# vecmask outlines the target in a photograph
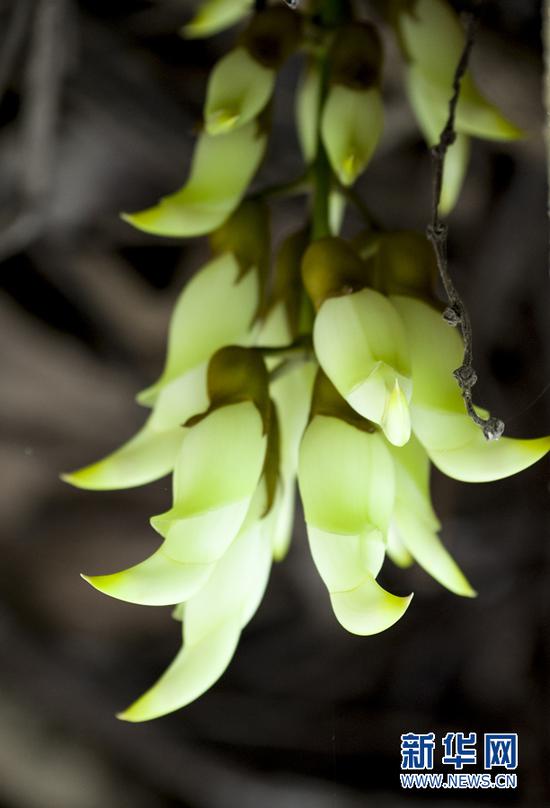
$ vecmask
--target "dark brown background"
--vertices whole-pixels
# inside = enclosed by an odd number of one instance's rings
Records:
[[[417,568],[404,573],[386,566],[382,577],[396,592],[417,592],[406,618],[384,635],[363,639],[348,635],[335,623],[324,589],[309,558],[300,517],[289,559],[274,569],[265,602],[244,635],[233,664],[218,685],[186,710],[147,725],[125,725],[112,718],[163,670],[178,646],[178,628],[165,609],[140,608],[99,596],[81,581],[77,573],[112,571],[145,557],[156,545],[147,517],[168,507],[168,481],[131,491],[93,494],[72,489],[58,481],[58,473],[98,458],[132,434],[145,416],[132,397],[160,371],[167,320],[175,295],[206,254],[202,242],[171,242],[140,234],[118,220],[117,211],[143,207],[184,180],[209,68],[232,40],[232,34],[186,43],[175,32],[189,14],[190,0],[95,2],[7,0],[0,4],[0,256],[2,260],[0,307],[0,506],[2,516],[0,586],[0,804],[6,808],[353,808],[406,804],[550,806],[550,551],[548,531],[548,466],[544,463],[510,480],[473,487],[433,475],[434,499],[444,525],[443,537],[480,594],[474,602],[453,597]],[[535,436],[550,432],[550,392],[538,397],[549,377],[549,336],[545,162],[542,135],[540,13],[536,0],[487,1],[474,59],[481,85],[530,133],[512,146],[475,142],[466,190],[450,222],[452,271],[468,302],[474,326],[479,401],[506,420],[508,435]],[[519,791],[512,794],[489,792],[401,793],[399,785],[399,735],[406,731],[518,731],[520,739]],[[387,227],[424,227],[429,214],[429,160],[402,94],[397,56],[390,46],[386,69],[387,126],[382,145],[361,186],[367,200]],[[300,169],[290,109],[299,61],[293,61],[283,72],[278,89],[270,160],[259,183],[289,178]],[[293,201],[276,206],[276,233],[287,231],[305,214],[302,202]]]

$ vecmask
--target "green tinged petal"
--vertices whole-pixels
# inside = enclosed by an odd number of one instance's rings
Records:
[[[280,493],[275,507],[276,513],[272,530],[273,552],[275,560],[279,561],[283,559],[287,552],[291,537],[294,515],[296,480],[299,445],[307,423],[316,368],[314,362],[303,362],[277,378],[270,386],[270,393],[278,415],[280,434]],[[282,346],[287,345],[293,340],[284,302],[279,302],[272,308],[262,326],[258,339],[259,345]],[[275,367],[276,359],[269,359],[270,366]]]
[[[153,518],[152,525],[166,538],[164,550],[171,558],[188,563],[207,563],[221,556],[240,528],[247,513],[263,469],[266,446],[262,417],[254,405],[249,401],[221,407],[215,410],[188,431],[176,464],[174,475],[174,504],[170,511]]]
[[[497,441],[486,441],[480,428],[474,424],[465,411],[461,394],[452,373],[462,362],[462,341],[457,331],[444,322],[439,312],[430,306],[416,299],[397,296],[391,298],[405,325],[411,353],[413,385],[411,413],[413,429],[434,464],[447,475],[465,482],[483,482],[500,479],[514,474],[528,467],[544,456],[550,450],[550,437],[531,439],[502,438]]]
[[[93,490],[102,490],[134,487],[157,479],[172,471],[186,431],[182,425],[191,417],[204,411],[208,405],[206,381],[206,364],[204,363],[165,385],[161,390],[151,415],[140,431],[119,449],[104,459],[73,473],[63,475],[63,479],[78,487]]]
[[[167,714],[185,706],[203,694],[217,681],[227,668],[234,654],[240,635],[240,621],[238,616],[234,615],[223,622],[210,634],[194,645],[184,646],[161,678],[142,696],[123,712],[116,715],[119,719],[131,722],[147,721]]]
[[[340,85],[332,85],[323,109],[321,124],[321,135],[332,167],[342,183],[347,186],[353,184],[357,178],[366,168],[375,150],[383,128],[383,105],[380,91],[376,86],[366,90],[358,90]]]
[[[187,705],[213,685],[226,669],[233,655],[242,629],[254,614],[263,594],[268,578],[271,560],[269,537],[264,531],[262,523],[258,523],[241,532],[218,564],[205,586],[185,604],[182,610],[184,645],[172,664],[155,685],[118,717],[128,721],[145,721],[164,715]]]
[[[470,436],[466,442],[453,448],[438,450],[436,440],[424,432],[419,437],[423,442],[433,463],[445,474],[455,479],[466,482],[485,482],[497,480],[513,475],[531,466],[547,454],[550,449],[550,436],[533,439],[520,439],[503,437],[496,441],[486,441],[480,428],[476,426],[466,414],[453,416],[451,424],[447,418],[442,418],[438,412],[433,411],[429,414],[433,424],[433,431],[437,435],[443,421],[451,428],[453,434],[459,434],[462,442],[464,434],[467,430]],[[413,407],[413,426],[415,427],[416,414]]]
[[[233,254],[224,253],[208,263],[192,277],[179,296],[172,315],[169,332],[166,364],[161,376],[155,384],[140,393],[137,400],[144,405],[152,405],[164,385],[180,376],[188,370],[206,361],[220,348],[229,344],[242,344],[253,337],[249,332],[259,301],[259,279],[257,271],[253,270],[242,276],[238,262]]]
[[[166,475],[173,469],[185,431],[180,426],[160,433],[152,427],[152,415],[141,430],[120,448],[104,459],[76,471],[61,475],[63,480],[79,488],[90,490],[106,490],[136,487],[150,482]]]
[[[176,604],[191,597],[203,586],[214,568],[214,564],[188,564],[180,563],[168,557],[161,548],[144,561],[130,568],[114,574],[82,577],[97,590],[112,597],[132,603],[144,605],[159,606]]]
[[[390,299],[404,324],[411,357],[413,381],[413,389],[411,403],[418,406],[438,408],[459,413],[464,412],[464,403],[455,379],[451,372],[462,364],[463,346],[459,332],[444,321],[440,312],[426,303],[417,299],[403,296],[391,296]]]
[[[384,559],[384,541],[394,504],[394,467],[390,453],[379,434],[363,432],[335,418],[316,415],[307,428],[300,448],[299,482],[312,554],[317,567],[330,593],[331,602],[337,619],[350,632],[363,635],[374,634],[391,626],[403,615],[412,597],[402,598],[392,595],[379,586],[375,580]]]
[[[411,435],[411,423],[407,399],[396,377],[393,388],[387,399],[381,422],[382,429],[391,444],[401,447],[407,443]]]
[[[207,386],[207,363],[203,362],[197,366],[177,377],[163,384],[154,404],[151,416],[151,427],[159,433],[184,424],[191,418],[203,412],[208,408],[209,400]]]
[[[252,8],[254,0],[202,0],[196,14],[189,23],[183,27],[181,33],[187,38],[201,38],[213,35],[239,22]]]
[[[455,594],[467,597],[475,597],[476,594],[456,563],[441,542],[436,532],[429,523],[407,508],[398,506],[396,517],[396,525],[399,536],[404,546],[418,563],[434,578],[441,584]]]
[[[379,585],[373,577],[367,577],[359,587],[350,591],[331,593],[330,598],[335,615],[342,626],[351,633],[363,636],[372,635],[386,630],[396,623],[405,613],[412,599],[412,594],[406,597],[396,596],[388,592]]]
[[[268,102],[273,92],[276,74],[274,70],[266,68],[251,56],[245,48],[239,47],[225,55],[216,65],[210,75],[208,86],[204,113],[206,130],[211,135],[219,135],[238,128],[249,122],[261,112]]]
[[[335,418],[316,416],[307,428],[300,447],[299,468],[299,484],[307,523],[327,532],[349,534],[361,534],[368,528],[374,527],[385,533],[389,524],[394,502],[394,484],[393,461],[380,434],[363,432],[348,424]]]
[[[393,523],[390,526],[387,537],[387,541],[386,552],[388,556],[396,566],[404,569],[409,567],[414,563],[414,559],[405,547]]]
[[[246,401],[215,410],[188,432],[177,462],[174,475],[174,512],[179,516],[187,516],[252,496],[262,471],[266,443],[261,415],[252,403]]]
[[[440,0],[411,0],[399,15],[397,20],[399,37],[407,59],[413,64],[421,65],[427,74],[436,77],[441,84],[451,87],[455,72],[464,44],[464,32],[456,14],[447,2]]]
[[[375,577],[382,567],[385,551],[384,537],[382,532],[371,527],[366,529],[362,535],[336,533],[322,530],[312,525],[308,525],[308,535],[311,552],[317,569],[329,592],[338,592],[356,589],[368,575]]]
[[[339,392],[360,415],[381,425],[389,440],[401,446],[411,435],[407,401],[410,396],[409,359],[404,327],[396,310],[386,297],[369,288],[362,291],[326,300],[322,305],[316,317],[313,336],[316,355],[322,368]]]
[[[399,40],[409,63],[406,80],[409,99],[429,146],[437,143],[448,118],[454,76],[464,45],[464,33],[456,13],[448,4],[439,0],[415,0],[398,17],[398,30]],[[496,140],[511,140],[521,136],[521,131],[509,121],[479,92],[469,72],[462,79],[454,126],[459,137],[449,150],[446,160],[440,207],[443,214],[449,213],[457,201],[466,171],[469,153],[469,144],[465,134]]]
[[[257,170],[265,152],[266,136],[260,132],[255,120],[227,134],[215,136],[204,133],[199,137],[194,154],[189,179],[181,189],[170,195],[161,199],[158,204],[146,210],[132,214],[123,214],[123,218],[138,229],[161,236],[186,237],[203,235],[219,227],[238,205],[246,189]]]
[[[426,571],[440,583],[456,594],[471,597],[476,596],[474,591],[457,565],[442,544],[437,534],[440,524],[432,508],[429,490],[429,461],[426,452],[414,436],[404,448],[391,449],[395,464],[396,480],[396,504],[393,524],[390,534]]]
[[[455,141],[449,148],[446,155],[443,176],[439,208],[442,215],[448,215],[457,203],[465,178],[469,159],[470,149],[470,143],[469,138],[461,134],[457,134]]]
[[[254,612],[265,588],[271,563],[271,548],[267,537],[262,534],[262,522],[257,522],[238,536],[234,541],[218,564],[205,586],[192,598],[186,603],[184,611],[184,641],[191,645],[200,642],[202,638],[215,630],[216,626],[232,615],[238,615],[242,627],[252,615],[244,613],[245,606],[251,599],[251,592],[254,587]],[[258,582],[261,583],[259,597],[256,587]]]
[[[506,141],[515,140],[522,137],[524,133],[512,122],[503,115],[498,108],[486,99],[479,91],[469,73],[467,73],[462,80],[461,91],[456,113],[456,126],[458,131],[472,136],[499,141]]]

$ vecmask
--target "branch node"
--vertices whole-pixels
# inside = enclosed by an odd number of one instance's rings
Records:
[[[483,427],[483,433],[486,440],[491,441],[498,440],[502,435],[506,426],[503,421],[494,417],[490,417],[485,423]]]
[[[463,390],[469,390],[477,383],[477,374],[475,370],[471,365],[464,364],[453,371],[453,375]]]
[[[462,316],[458,306],[454,305],[449,305],[443,312],[442,316],[445,322],[450,326],[455,327],[462,323]]]

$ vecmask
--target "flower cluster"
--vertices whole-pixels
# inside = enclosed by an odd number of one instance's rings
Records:
[[[290,542],[298,483],[312,557],[327,590],[336,619],[353,634],[370,635],[387,629],[403,616],[412,598],[389,593],[376,581],[386,555],[401,568],[416,562],[451,592],[468,597],[476,594],[437,536],[440,527],[429,496],[430,461],[450,477],[469,482],[493,481],[525,469],[550,450],[550,438],[487,441],[467,414],[452,371],[461,364],[463,348],[459,333],[443,321],[434,288],[437,271],[433,251],[424,236],[408,231],[386,232],[370,227],[349,242],[337,235],[346,204],[345,191],[367,167],[383,129],[382,44],[374,25],[350,18],[342,2],[340,18],[324,14],[322,0],[300,15],[281,5],[270,5],[251,16],[236,45],[212,70],[206,96],[203,125],[186,185],[150,209],[124,217],[133,226],[161,236],[209,236],[212,257],[183,289],[171,318],[165,367],[156,383],[137,396],[150,413],[140,432],[109,457],[64,477],[78,487],[100,490],[137,486],[173,473],[173,507],[150,520],[163,542],[146,560],[124,571],[85,578],[98,591],[137,604],[174,607],[174,617],[182,622],[182,649],[159,681],[119,717],[132,721],[148,720],[185,706],[209,688],[229,665],[242,630],[259,606],[273,560],[283,560]],[[269,130],[269,109],[279,67],[297,50],[306,51],[306,63],[296,95],[296,121],[307,170],[303,185],[314,192],[311,219],[279,244],[271,273],[269,208],[262,193],[245,194],[264,156]],[[455,68],[464,40],[454,12],[441,0],[397,0],[389,5],[388,19],[406,59],[406,88],[420,125],[432,144],[443,127]],[[468,136],[515,137],[518,131],[481,95],[468,73],[457,111],[458,141],[452,146],[444,178],[443,208],[451,208],[464,174]],[[206,0],[183,32],[189,38],[210,35],[242,19],[253,9],[250,0]]]

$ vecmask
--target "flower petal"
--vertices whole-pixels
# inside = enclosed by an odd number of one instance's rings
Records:
[[[135,214],[123,214],[124,219],[138,229],[161,236],[182,237],[199,236],[210,232],[222,224],[237,206],[257,170],[265,152],[266,136],[260,133],[255,121],[225,135],[213,136],[205,133],[199,137],[195,150],[189,179],[181,189],[163,199],[155,206]]]
[[[266,443],[261,415],[252,402],[245,401],[239,403],[220,407],[189,430],[176,464],[174,478],[174,513],[182,517],[194,514],[251,496],[255,491],[263,466]]]
[[[206,411],[209,405],[209,401],[207,385],[207,363],[204,362],[179,376],[163,384],[156,399],[151,416],[151,427],[159,433],[181,426],[191,418]]]
[[[161,388],[190,369],[205,362],[221,347],[231,344],[242,344],[252,338],[248,334],[259,300],[259,274],[253,270],[240,277],[240,266],[233,254],[225,253],[211,261],[198,271],[184,288],[175,306],[170,323],[166,364],[162,374],[156,383],[139,394],[138,401],[148,407],[155,401]]]
[[[152,426],[152,417],[150,417],[142,429],[124,445],[106,458],[76,471],[61,475],[63,480],[79,488],[91,490],[106,490],[136,487],[152,481],[164,476],[172,471],[186,430],[178,427],[159,433]]]
[[[532,439],[520,439],[503,437],[496,441],[487,441],[480,430],[465,413],[464,415],[455,415],[452,421],[458,425],[455,433],[453,426],[453,434],[470,434],[470,439],[465,443],[455,448],[438,449],[430,437],[427,443],[423,441],[432,462],[445,474],[455,479],[466,482],[485,482],[497,480],[513,475],[531,466],[550,451],[550,436]],[[432,428],[440,429],[442,420],[449,425],[449,418],[430,410],[429,417]],[[415,426],[415,413],[413,409],[413,426]]]
[[[184,606],[184,641],[192,645],[198,642],[229,616],[238,615],[241,621],[241,628],[245,623],[244,606],[251,599],[251,591],[260,582],[260,593],[255,588],[253,613],[245,615],[249,619],[255,611],[264,591],[271,563],[269,540],[262,534],[262,522],[257,522],[238,536],[220,561],[204,587]]]
[[[182,564],[164,554],[163,548],[159,548],[154,554],[139,564],[114,574],[93,576],[82,576],[91,586],[109,596],[132,603],[144,605],[159,606],[176,604],[193,596],[205,583],[214,568],[214,564]]]
[[[174,480],[174,505],[170,510],[151,519],[152,526],[165,537],[164,552],[172,558],[184,563],[208,563],[216,560],[223,554],[241,528],[253,501],[263,467],[266,447],[266,437],[263,433],[263,422],[258,410],[250,401],[218,408],[188,431],[175,467]]]
[[[367,528],[362,535],[331,533],[308,524],[308,536],[311,553],[318,571],[329,592],[335,592],[354,589],[360,585],[368,574],[374,577],[379,573],[383,563],[385,551],[384,537],[380,530]]]
[[[215,66],[210,75],[204,113],[206,129],[209,134],[217,135],[239,128],[257,116],[267,104],[273,92],[276,74],[274,70],[266,68],[250,55],[246,48],[239,47],[226,54]]]
[[[366,168],[376,148],[383,129],[383,105],[380,91],[376,86],[364,91],[336,84],[330,88],[323,110],[321,122],[321,135],[332,167],[342,183],[347,186],[353,184],[357,178]]]
[[[314,332],[314,346],[319,363],[338,391],[360,415],[382,425],[385,418],[390,418],[388,429],[398,441],[405,437],[407,415],[403,413],[403,404],[407,408],[407,399],[410,395],[409,360],[405,329],[395,308],[387,298],[370,288],[352,294],[328,299],[322,304],[315,321]],[[400,391],[395,393],[396,380]]]
[[[447,120],[449,100],[451,95],[451,84],[447,87],[434,82],[427,78],[424,71],[412,65],[407,71],[406,82],[408,97],[420,127],[429,146],[436,145]],[[470,150],[469,138],[459,129],[454,142],[448,149],[446,155],[440,201],[441,214],[447,215],[453,209],[459,197],[467,170]]]
[[[421,65],[428,75],[435,76],[442,85],[451,87],[455,71],[464,46],[464,32],[456,14],[449,4],[440,0],[415,0],[414,4],[404,6],[397,19],[399,35],[408,61],[413,64]]]
[[[213,35],[239,22],[252,8],[253,0],[202,0],[197,12],[190,22],[182,28],[182,34],[187,38],[201,38]]]
[[[396,524],[399,536],[403,544],[417,562],[434,578],[445,587],[456,594],[467,597],[475,597],[476,593],[473,589],[456,563],[445,548],[431,525],[412,511],[398,505],[396,513]]]
[[[363,636],[379,633],[389,628],[401,618],[407,609],[414,595],[399,597],[388,592],[379,585],[373,577],[367,577],[362,584],[355,589],[343,592],[331,593],[330,598],[335,615],[343,627],[351,633]]]
[[[118,717],[130,721],[143,721],[153,719],[189,704],[213,685],[226,669],[233,655],[242,629],[254,614],[265,590],[271,563],[269,536],[261,523],[256,523],[241,533],[218,564],[205,586],[185,604],[182,611],[183,621],[184,646],[168,669],[153,687]]]
[[[391,444],[400,447],[404,445],[409,441],[411,434],[411,423],[409,409],[407,399],[400,386],[397,377],[394,383],[394,387],[386,401],[385,409],[382,416],[381,425],[385,435]]]
[[[232,615],[198,643],[183,647],[167,670],[151,688],[117,717],[122,720],[133,722],[147,721],[167,714],[185,706],[200,696],[216,682],[227,668],[234,654],[241,632],[239,615]]]
[[[335,418],[322,416],[316,416],[307,428],[300,447],[299,468],[299,484],[307,523],[328,532],[360,535],[368,526],[373,526],[385,533],[389,524],[394,503],[394,472],[393,461],[383,440],[379,434],[369,434]]]
[[[452,371],[462,364],[463,346],[461,338],[456,329],[444,322],[440,312],[426,303],[415,298],[400,296],[391,296],[391,300],[405,326],[410,353],[413,379],[412,405],[435,408],[460,413],[464,413],[464,403]]]
[[[388,556],[393,562],[397,566],[401,568],[409,568],[414,562],[413,558],[405,547],[393,522],[391,523],[387,536],[387,542],[386,551]]]

